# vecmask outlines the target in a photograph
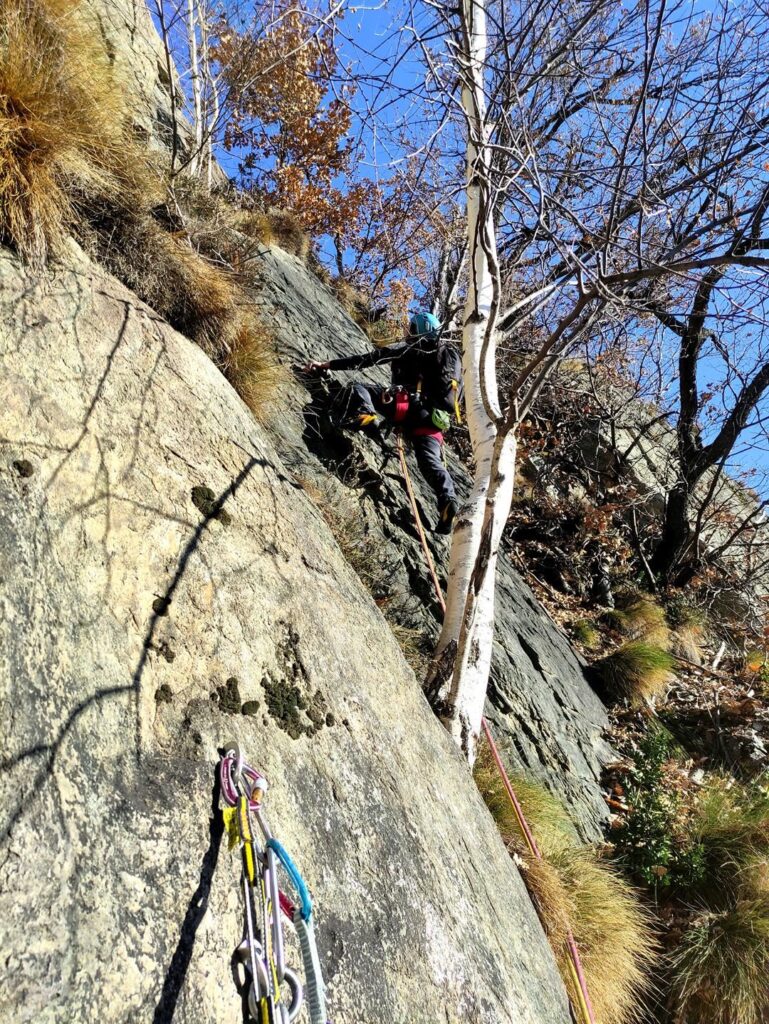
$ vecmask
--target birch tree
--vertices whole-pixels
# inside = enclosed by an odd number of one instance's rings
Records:
[[[494,5],[494,47],[489,47],[486,4],[465,0],[448,45],[462,92],[458,102],[467,144],[468,279],[463,331],[465,384],[475,467],[471,495],[459,515],[452,542],[446,616],[427,684],[428,695],[466,757],[472,761],[484,704],[492,650],[496,560],[513,492],[517,429],[558,360],[607,310],[632,312],[640,284],[688,279],[699,270],[738,264],[755,268],[767,262],[761,257],[747,261],[730,247],[722,213],[712,198],[724,176],[748,166],[767,141],[767,76],[760,73],[754,25],[745,32],[745,11],[725,10],[673,38],[670,28],[685,9],[683,4],[650,1],[627,11],[601,1],[566,10],[545,0],[533,5]],[[496,382],[505,337],[528,321],[537,345],[515,363],[509,388],[501,396]],[[751,216],[749,199],[738,215]],[[748,78],[738,72],[746,65],[754,69]]]

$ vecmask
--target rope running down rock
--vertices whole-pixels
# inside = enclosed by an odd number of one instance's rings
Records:
[[[402,435],[397,433],[397,446],[400,463],[414,520],[439,604],[444,615],[446,610],[445,600],[421,519],[405,455]],[[495,743],[486,718],[482,717],[481,723],[484,734],[491,750],[494,761],[514,811],[519,827],[532,856],[539,861],[543,859],[516,795]],[[567,933],[567,945],[569,952],[569,965],[581,1015],[585,1024],[596,1024],[578,949],[570,929]]]

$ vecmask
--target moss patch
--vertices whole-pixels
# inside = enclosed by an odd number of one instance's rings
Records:
[[[218,500],[216,494],[210,487],[203,485],[199,485],[192,488],[191,495],[191,499],[193,503],[206,517],[216,519],[225,526],[230,525],[232,521],[230,514],[223,508],[217,509]]]
[[[239,688],[239,680],[235,677],[230,677],[224,685],[216,687],[216,692],[211,694],[211,699],[217,701],[221,710],[227,713],[234,714],[240,713],[242,704]]]
[[[263,679],[263,684],[268,712],[282,729],[294,739],[298,739],[301,735],[313,736],[326,726],[333,723],[333,716],[328,712],[325,699],[319,689],[309,701],[295,682],[284,679],[274,679],[268,676]],[[332,723],[327,720],[332,718]]]
[[[295,739],[307,732],[307,727],[303,724],[299,713],[301,709],[300,702],[302,698],[299,688],[288,681],[282,680],[274,680],[266,676],[263,683],[268,711],[282,729]]]
[[[155,700],[157,704],[166,703],[171,703],[173,698],[173,693],[170,686],[166,683],[164,683],[155,691]]]

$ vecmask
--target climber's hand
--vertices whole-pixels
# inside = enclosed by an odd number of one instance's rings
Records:
[[[329,362],[318,362],[312,361],[308,363],[294,368],[296,372],[306,375],[320,375],[329,369]]]

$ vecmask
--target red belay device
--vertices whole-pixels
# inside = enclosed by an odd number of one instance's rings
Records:
[[[311,1024],[327,1024],[324,986],[315,942],[311,899],[304,881],[282,845],[272,835],[264,817],[263,802],[268,786],[267,779],[246,763],[236,744],[229,744],[219,764],[224,823],[231,849],[240,844],[242,859],[242,883],[245,911],[244,937],[236,951],[248,975],[248,1008],[251,1018],[259,1024],[291,1024],[297,1017],[306,999]],[[295,971],[286,966],[282,917],[293,922],[301,951],[305,980],[304,988]],[[279,889],[278,871],[280,863],[297,893],[298,901],[296,905]]]

